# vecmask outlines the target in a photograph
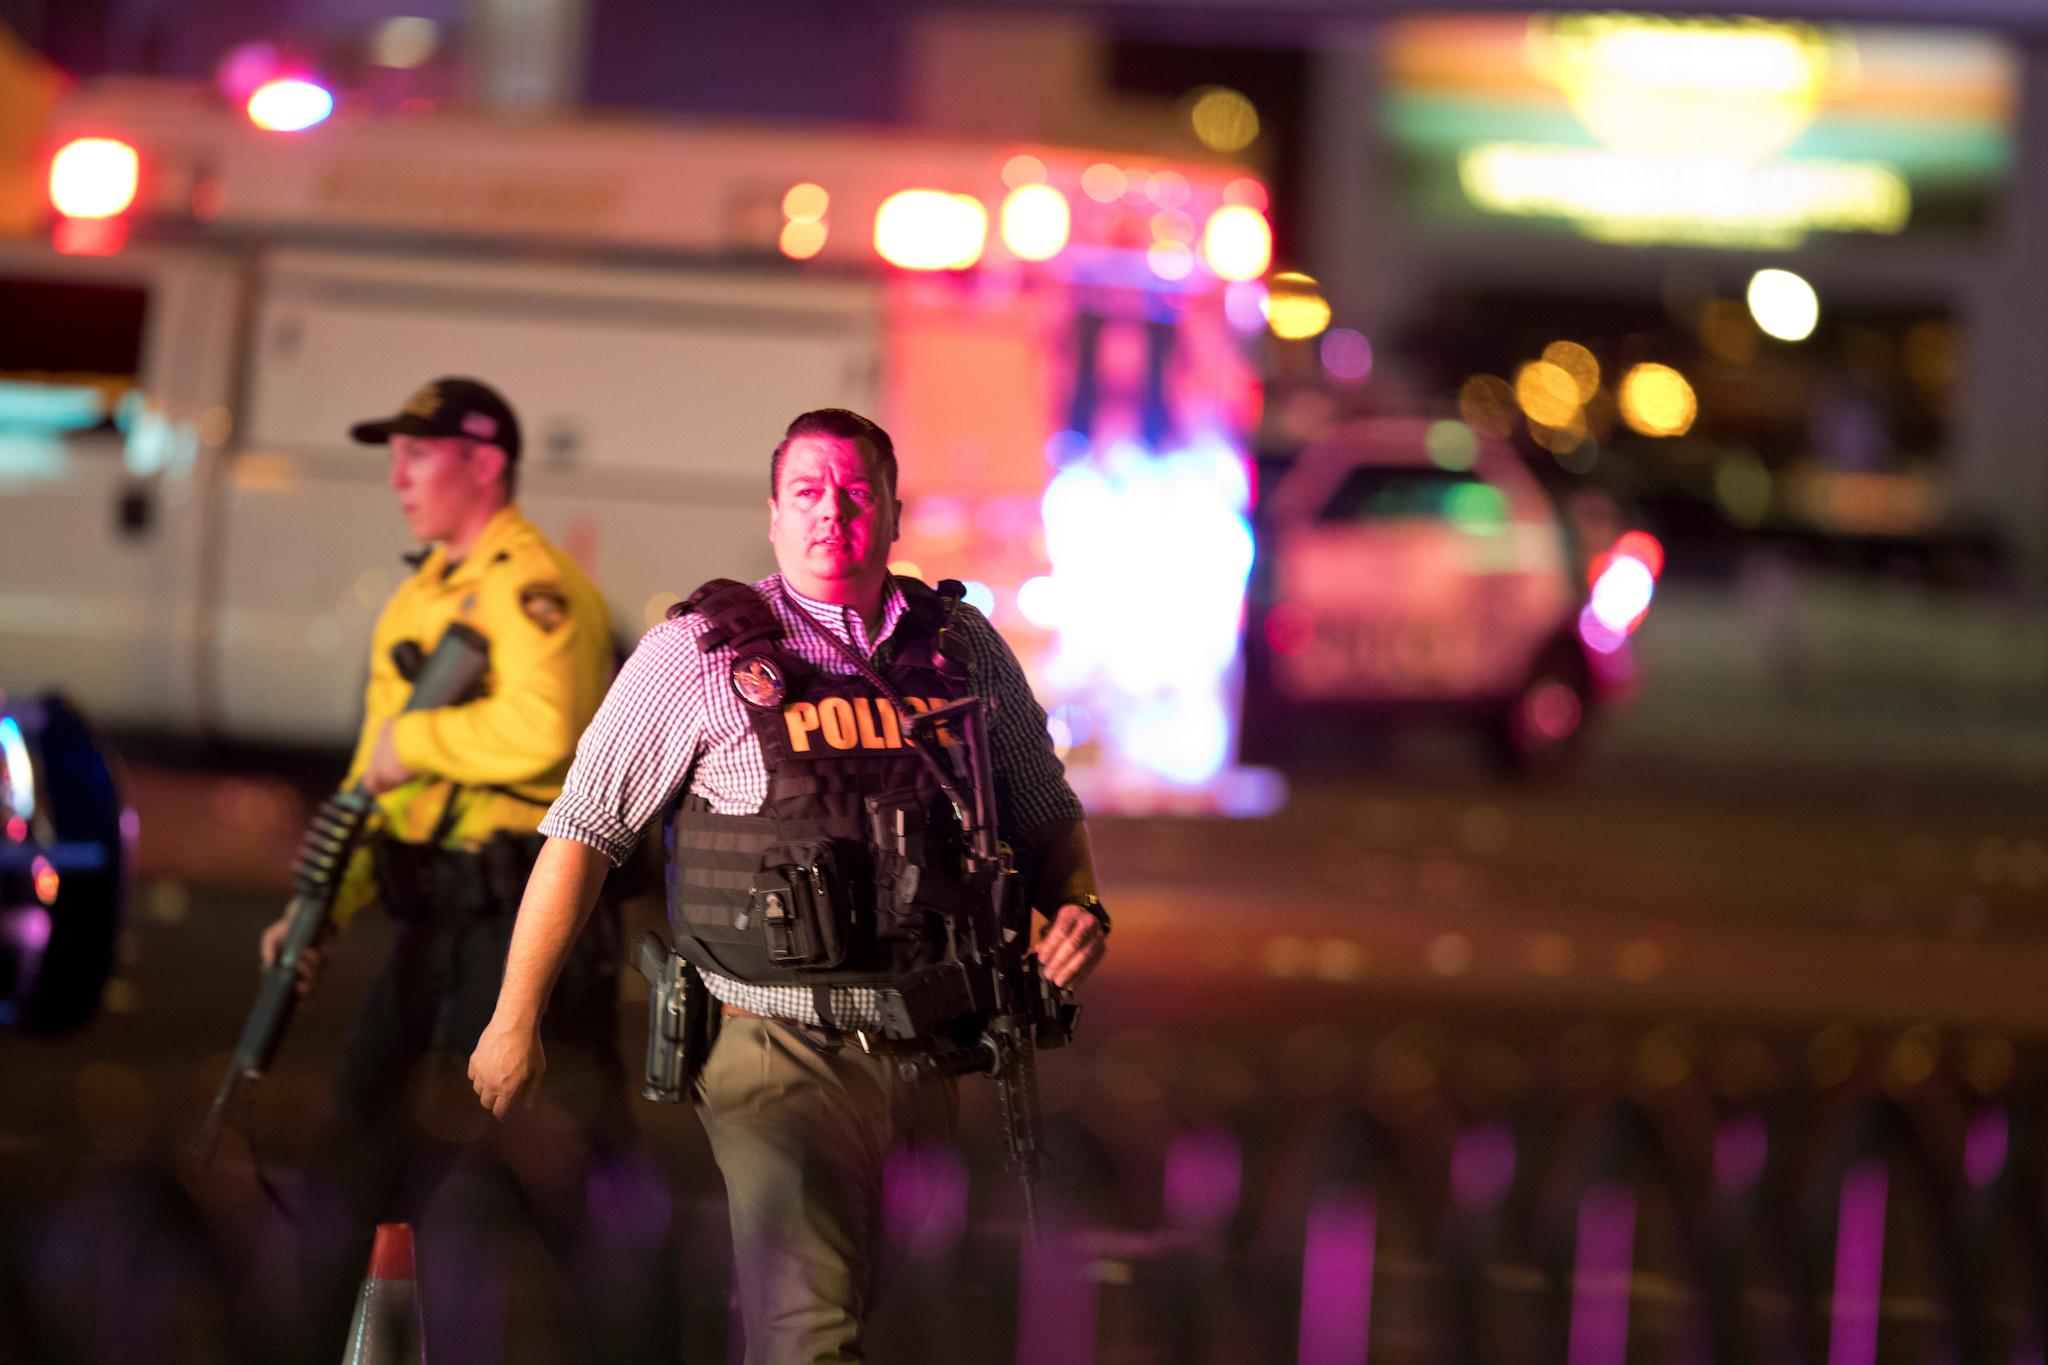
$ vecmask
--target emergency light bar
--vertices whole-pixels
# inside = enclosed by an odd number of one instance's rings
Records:
[[[244,118],[210,93],[115,83],[78,90],[58,113],[57,134],[74,138],[52,168],[51,203],[63,220],[127,217],[136,231],[395,234],[723,256],[764,255],[831,265],[946,271],[1042,264],[1080,279],[1178,291],[1261,278],[1272,260],[1263,186],[1227,164],[996,145],[862,129],[654,123],[584,117],[512,126],[478,115],[331,118],[333,95],[312,81],[280,77],[251,93]]]

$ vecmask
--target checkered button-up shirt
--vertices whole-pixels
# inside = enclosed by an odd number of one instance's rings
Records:
[[[587,843],[618,865],[626,860],[642,833],[683,791],[700,797],[720,814],[756,814],[765,802],[769,770],[745,706],[730,687],[730,650],[699,651],[698,642],[710,623],[697,613],[656,625],[629,658],[584,735],[560,795],[540,825],[542,834]],[[1046,731],[1045,717],[1013,652],[978,609],[962,604],[954,623],[973,645],[972,690],[993,703],[989,728],[999,835],[1010,840],[1050,822],[1084,815]],[[900,623],[908,604],[900,586],[888,584],[882,627],[871,640],[856,610],[803,597],[774,574],[754,585],[785,628],[782,646],[825,673],[851,675],[853,665],[819,632],[822,626],[869,659]],[[757,986],[706,973],[707,986],[719,1000],[762,1014],[820,1024],[813,993],[808,986]],[[835,987],[827,1000],[833,1024],[848,1028],[875,1028],[881,1023],[878,992],[860,987]],[[808,617],[792,609],[783,593],[801,603]]]

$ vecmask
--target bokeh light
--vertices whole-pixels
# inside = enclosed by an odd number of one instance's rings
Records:
[[[1264,186],[1256,180],[1242,177],[1231,181],[1223,188],[1222,197],[1226,205],[1250,207],[1263,215],[1270,207],[1270,195]]]
[[[304,79],[289,77],[267,82],[251,94],[246,107],[248,117],[257,127],[274,132],[294,132],[306,130],[323,122],[333,113],[335,103],[333,95],[322,86]]]
[[[1147,252],[1147,264],[1154,274],[1163,280],[1175,282],[1187,279],[1193,272],[1195,261],[1194,253],[1185,245],[1169,240],[1154,242]]]
[[[980,259],[987,235],[987,213],[981,202],[971,196],[926,189],[902,190],[886,199],[877,211],[874,233],[875,249],[886,261],[901,268],[921,270],[952,270],[969,268]]]
[[[1455,485],[1445,496],[1443,506],[1446,519],[1468,534],[1487,536],[1499,534],[1506,530],[1509,522],[1509,508],[1505,494],[1493,485],[1480,482],[1468,482]]]
[[[1530,419],[1530,434],[1535,443],[1559,458],[1562,464],[1565,457],[1577,451],[1587,443],[1589,432],[1584,409],[1575,409],[1564,423],[1553,426]]]
[[[1017,604],[1019,612],[1029,623],[1042,629],[1054,629],[1061,618],[1060,591],[1057,580],[1048,575],[1039,575],[1026,580],[1018,589]]]
[[[1274,276],[1271,282],[1267,310],[1267,324],[1275,336],[1287,340],[1302,340],[1317,336],[1328,326],[1331,319],[1331,309],[1315,278],[1296,272],[1284,272]]]
[[[1712,484],[1716,502],[1728,520],[1737,525],[1750,528],[1759,527],[1769,515],[1774,499],[1774,481],[1770,471],[1758,456],[1748,451],[1726,451],[1716,460],[1712,472]]]
[[[823,223],[815,221],[799,220],[786,223],[779,234],[778,247],[783,254],[793,259],[804,260],[814,257],[821,251],[827,239],[828,233]]]
[[[1204,88],[1196,93],[1190,107],[1189,118],[1196,137],[1208,149],[1223,153],[1235,153],[1251,145],[1259,137],[1260,123],[1257,109],[1247,97],[1233,89],[1218,86]]]
[[[1096,202],[1111,203],[1121,198],[1128,192],[1128,179],[1122,169],[1110,163],[1095,163],[1082,172],[1081,185],[1084,193]]]
[[[1461,421],[1447,419],[1432,423],[1425,436],[1425,449],[1432,463],[1446,471],[1465,472],[1476,466],[1479,450],[1479,439],[1472,427]]]
[[[1344,385],[1356,385],[1364,382],[1372,370],[1373,352],[1370,342],[1362,333],[1350,328],[1334,328],[1324,333],[1319,349],[1319,358],[1325,372],[1332,381]]]
[[[830,194],[821,186],[811,182],[799,182],[786,192],[782,201],[782,210],[786,218],[793,222],[817,223],[822,221],[829,210]]]
[[[1618,394],[1622,417],[1632,429],[1647,436],[1668,437],[1682,435],[1690,429],[1697,415],[1697,399],[1691,385],[1681,373],[1671,367],[1654,363],[1641,363],[1631,368],[1624,377]]]
[[[1162,209],[1173,210],[1181,208],[1190,197],[1191,189],[1185,177],[1171,170],[1163,170],[1150,175],[1146,185],[1146,194],[1153,204]]]
[[[1202,250],[1212,272],[1222,279],[1230,281],[1253,280],[1263,275],[1271,263],[1272,245],[1271,229],[1263,213],[1248,205],[1226,205],[1211,214],[1204,229]]]
[[[968,580],[963,583],[965,603],[976,608],[985,616],[993,616],[996,609],[996,601],[993,591],[988,584],[977,580]]]
[[[1004,200],[1000,215],[1000,230],[1003,243],[1020,260],[1043,261],[1058,255],[1067,245],[1071,230],[1071,211],[1065,195],[1051,185],[1040,183],[1026,183],[1012,190]]]
[[[1269,290],[1262,280],[1251,279],[1229,283],[1224,292],[1224,305],[1226,317],[1231,326],[1239,332],[1250,334],[1265,330]]]
[[[278,74],[284,63],[284,57],[277,45],[266,41],[254,41],[236,46],[223,55],[216,68],[215,77],[216,86],[231,104],[241,107],[255,90]]]
[[[1595,616],[1611,630],[1625,633],[1632,630],[1649,608],[1654,594],[1655,579],[1643,561],[1632,556],[1610,555],[1606,567],[1592,586],[1590,604]]]
[[[369,59],[373,65],[396,69],[410,69],[420,67],[432,58],[439,44],[440,28],[432,19],[414,16],[401,16],[386,20],[377,27],[372,36],[369,47]]]
[[[1642,563],[1653,578],[1662,576],[1665,560],[1664,547],[1655,536],[1645,531],[1633,530],[1623,534],[1615,543],[1611,551],[1614,556],[1633,558]]]
[[[1560,340],[1548,345],[1542,354],[1542,361],[1558,368],[1570,376],[1576,385],[1580,402],[1589,402],[1599,390],[1601,378],[1601,367],[1591,351],[1578,343]]]
[[[135,200],[139,182],[139,157],[134,148],[119,140],[104,138],[80,138],[65,145],[52,160],[49,186],[52,205],[59,213],[72,218],[107,218],[124,212]]]
[[[1194,221],[1190,215],[1177,209],[1159,211],[1152,216],[1149,224],[1151,235],[1155,241],[1168,241],[1192,246],[1196,235]]]
[[[1501,377],[1489,374],[1470,376],[1460,388],[1458,399],[1459,414],[1465,423],[1476,430],[1500,438],[1511,436],[1517,425],[1517,404],[1513,388]]]
[[[1041,183],[1047,179],[1047,168],[1041,158],[1028,154],[1020,154],[1010,158],[1005,164],[1001,175],[1005,186],[1014,189],[1026,185]]]
[[[1568,371],[1547,360],[1525,363],[1517,372],[1514,383],[1514,395],[1521,409],[1532,422],[1551,428],[1567,428],[1577,419],[1582,420],[1583,403],[1578,383]]]
[[[1774,338],[1789,342],[1800,342],[1811,336],[1818,324],[1820,311],[1818,296],[1811,284],[1795,273],[1780,269],[1765,269],[1757,272],[1749,282],[1747,300],[1751,314],[1760,329]]]

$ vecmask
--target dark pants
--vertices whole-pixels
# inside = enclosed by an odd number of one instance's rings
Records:
[[[571,953],[541,1025],[550,1070],[539,1102],[500,1125],[493,1123],[468,1086],[467,1060],[494,1009],[516,910],[516,892],[490,894],[458,863],[442,871],[436,903],[399,905],[389,954],[358,1005],[337,1079],[331,1125],[316,1155],[306,1253],[310,1360],[331,1361],[341,1353],[377,1223],[414,1222],[445,1184],[456,1205],[450,1223],[457,1268],[441,1296],[422,1278],[423,1316],[436,1358],[485,1357],[504,1326],[497,1250],[522,1224],[535,1232],[571,1288],[570,1358],[613,1361],[675,1360],[677,1329],[666,1219],[650,1223],[644,1210],[667,1205],[667,1187],[634,1142],[619,1048],[616,979],[621,956],[619,906],[603,899]],[[436,1263],[433,1246],[422,1246],[426,1264]]]

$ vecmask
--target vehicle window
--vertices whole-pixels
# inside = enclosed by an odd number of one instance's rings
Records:
[[[1509,511],[1505,494],[1490,484],[1465,474],[1436,469],[1360,465],[1350,470],[1317,516],[1318,522],[1347,524],[1392,522],[1406,519],[1449,520],[1467,530],[1482,533],[1505,528]]]
[[[46,378],[62,375],[135,378],[140,369],[148,301],[147,290],[136,286],[0,276],[0,376],[15,378]]]
[[[144,288],[127,285],[0,276],[0,427],[38,432],[87,430],[111,420],[122,397],[136,384],[141,368],[149,295]]]

